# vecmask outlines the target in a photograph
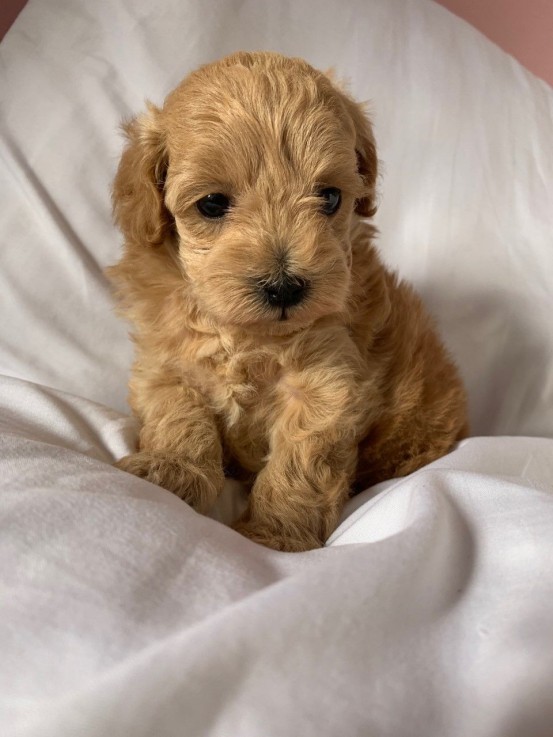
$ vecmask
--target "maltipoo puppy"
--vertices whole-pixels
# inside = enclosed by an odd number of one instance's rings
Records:
[[[115,218],[125,237],[123,258],[111,271],[124,315],[133,323],[136,359],[130,384],[130,404],[141,426],[137,452],[118,461],[118,467],[170,490],[202,513],[210,509],[223,487],[226,472],[238,472],[250,482],[249,506],[234,528],[254,541],[279,550],[301,551],[321,546],[335,527],[350,492],[412,472],[449,451],[466,432],[466,403],[462,383],[417,295],[383,266],[372,243],[375,229],[367,220],[374,216],[377,156],[371,127],[361,107],[307,62],[271,53],[240,52],[193,72],[168,96],[161,110],[153,106],[125,127],[128,142],[115,179],[113,195]]]

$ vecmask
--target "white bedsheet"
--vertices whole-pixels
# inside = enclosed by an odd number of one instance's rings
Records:
[[[189,737],[357,737],[549,737],[553,732],[553,252],[553,92],[463,22],[430,2],[381,0],[199,3],[192,0],[47,0],[31,0],[0,46],[0,703],[0,735],[28,737],[182,736]],[[461,368],[469,390],[474,435],[450,455],[406,479],[386,482],[352,500],[326,549],[305,554],[283,554],[257,547],[225,526],[241,496],[230,484],[212,520],[199,516],[167,492],[112,468],[111,461],[131,450],[136,430],[126,414],[125,389],[131,352],[124,325],[113,316],[103,268],[117,259],[120,237],[111,225],[108,193],[121,145],[116,129],[120,119],[142,109],[144,96],[156,102],[192,67],[239,48],[267,48],[298,55],[349,78],[355,96],[370,100],[382,162],[381,205],[377,218],[382,254],[421,290]]]

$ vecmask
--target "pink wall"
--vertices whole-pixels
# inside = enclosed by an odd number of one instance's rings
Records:
[[[436,0],[442,5],[467,21],[477,28],[505,50],[514,56],[532,72],[553,85],[553,0]]]
[[[26,0],[0,0],[0,38],[1,40],[26,2]]]

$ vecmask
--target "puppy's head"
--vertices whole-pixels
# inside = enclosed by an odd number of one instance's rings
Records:
[[[293,331],[323,316],[343,311],[348,298],[351,258],[349,235],[352,217],[374,215],[377,162],[372,130],[359,105],[333,86],[328,78],[302,61],[267,53],[239,53],[202,68],[188,77],[166,100],[163,109],[152,107],[126,127],[129,144],[124,152],[114,184],[114,212],[127,241],[136,248],[151,248],[172,241],[185,278],[200,310],[218,325],[238,325],[249,331],[283,334]]]

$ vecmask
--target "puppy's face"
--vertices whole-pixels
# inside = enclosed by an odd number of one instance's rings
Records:
[[[333,88],[329,80],[303,62],[269,54],[238,54],[197,71],[169,96],[162,111],[151,109],[149,119],[141,119],[143,144],[147,137],[158,151],[154,172],[161,201],[157,208],[164,223],[172,222],[177,235],[178,257],[200,309],[218,325],[238,325],[252,331],[277,334],[291,332],[323,316],[343,311],[347,300],[350,276],[350,252],[349,231],[354,210],[371,215],[376,162],[370,128],[353,102]],[[117,179],[114,202],[117,211]],[[156,240],[162,240],[163,227]]]

